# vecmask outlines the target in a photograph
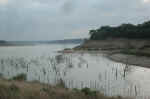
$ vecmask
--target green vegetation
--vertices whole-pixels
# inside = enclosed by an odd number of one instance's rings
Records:
[[[27,75],[25,74],[20,74],[10,79],[12,80],[25,81],[27,79]]]
[[[72,89],[74,90],[58,87],[53,86],[37,83],[28,83],[26,82],[10,81],[0,79],[0,99],[127,99],[129,98],[115,97],[109,97],[105,96],[99,92],[93,91],[92,91],[88,88],[80,89],[82,90],[76,89]]]
[[[135,25],[131,24],[123,24],[119,26],[115,27],[107,26],[103,26],[95,30],[90,30],[89,33],[91,35],[90,38],[92,40],[100,40],[110,38],[121,38],[136,39],[150,39],[150,21],[146,21],[148,22],[145,22],[142,24]]]
[[[81,93],[82,91],[85,95],[96,96],[98,92],[97,91],[93,91],[89,88],[83,88],[82,90],[81,88]]]

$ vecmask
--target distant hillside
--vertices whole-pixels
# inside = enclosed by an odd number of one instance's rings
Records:
[[[141,24],[135,25],[129,23],[127,24],[123,24],[119,26],[115,27],[109,26],[103,26],[99,28],[94,30],[90,30],[89,34],[91,35],[90,38],[90,40],[99,40],[111,38],[121,38],[136,39],[150,39],[150,21],[148,21]]]
[[[148,21],[141,24],[134,25],[132,24],[123,24],[119,26],[114,27],[110,26],[103,26],[99,28],[94,30],[90,30],[90,39],[85,41],[82,45],[76,47],[75,49],[78,50],[103,50],[108,51],[112,54],[113,53],[119,53],[132,55],[141,56],[150,57],[150,21]]]
[[[83,42],[83,39],[67,39],[63,40],[57,40],[46,42],[49,43],[58,43],[63,44],[61,43],[65,44],[69,43],[78,44]]]
[[[83,39],[66,39],[64,40],[58,40],[44,41],[6,41],[0,40],[0,46],[17,46],[28,45],[32,45],[45,44],[81,44],[83,41]]]
[[[57,40],[43,41],[12,41],[8,43],[17,44],[73,44],[71,43],[76,44],[81,43],[84,41],[81,39],[67,39],[63,40]]]

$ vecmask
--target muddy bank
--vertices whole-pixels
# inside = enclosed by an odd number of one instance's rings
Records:
[[[150,58],[149,57],[145,57],[143,56],[139,57],[135,55],[130,55],[119,53],[115,54],[111,54],[113,55],[108,54],[107,57],[108,58],[114,61],[119,62],[126,64],[134,65],[139,66],[150,68]]]
[[[92,52],[94,51],[98,53],[105,53],[108,58],[114,61],[121,62],[127,64],[140,66],[145,67],[150,67],[150,40],[146,39],[148,40],[134,39],[135,40],[127,39],[109,39],[105,40],[93,41],[89,40],[85,41],[82,45],[78,46],[73,49],[75,51],[87,51]]]

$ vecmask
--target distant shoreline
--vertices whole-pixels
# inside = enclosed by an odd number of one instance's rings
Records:
[[[20,46],[35,46],[37,44],[0,44],[0,47],[7,47]]]

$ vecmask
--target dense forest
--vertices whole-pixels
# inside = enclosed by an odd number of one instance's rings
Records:
[[[150,39],[150,21],[146,21],[148,22],[145,22],[141,24],[135,25],[127,23],[129,24],[123,24],[119,26],[114,27],[110,26],[103,26],[97,29],[93,30],[90,30],[89,32],[91,41],[92,40],[100,40],[110,38],[121,38],[136,39]]]

